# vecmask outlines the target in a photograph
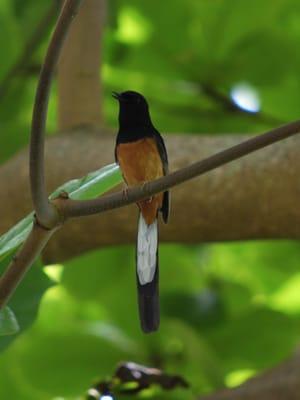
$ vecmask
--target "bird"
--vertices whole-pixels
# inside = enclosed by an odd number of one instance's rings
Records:
[[[168,156],[163,138],[153,125],[151,118],[147,101],[143,95],[131,90],[120,93],[113,92],[113,97],[119,101],[119,112],[118,116],[119,128],[116,140],[115,153],[115,159],[121,170],[124,180],[128,187],[142,185],[149,181],[154,180],[168,174]],[[140,323],[143,332],[150,333],[158,330],[160,322],[159,297],[159,280],[158,247],[159,238],[158,231],[158,213],[161,212],[164,223],[168,222],[170,207],[170,199],[169,190],[155,195],[150,198],[136,202],[139,209],[138,229],[136,245],[136,275],[138,304]]]

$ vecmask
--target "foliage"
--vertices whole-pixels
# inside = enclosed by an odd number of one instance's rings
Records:
[[[11,309],[6,306],[0,313],[0,350],[1,352],[16,339],[19,334],[29,328],[36,319],[39,306],[42,297],[45,293],[47,289],[53,285],[51,281],[48,277],[42,270],[42,262],[36,261],[24,280],[21,282],[15,295],[10,302]],[[10,260],[11,256],[7,256],[4,260],[0,261],[0,273],[2,274]]]
[[[225,385],[235,385],[255,372],[279,362],[290,354],[299,340],[300,321],[299,270],[300,246],[295,242],[270,242],[191,246],[169,245],[160,246],[162,320],[160,332],[147,337],[140,332],[137,318],[133,246],[101,249],[75,258],[61,265],[41,267],[40,263],[33,268],[19,288],[9,305],[15,313],[23,334],[0,338],[0,349],[5,349],[0,358],[0,397],[22,400],[78,399],[95,380],[104,378],[115,370],[117,361],[128,360],[158,366],[172,374],[181,373],[192,385],[191,391],[177,390],[170,395],[154,389],[148,393],[152,398],[193,399],[198,395]],[[105,34],[102,72],[105,90],[105,114],[109,124],[116,126],[116,109],[109,92],[128,88],[140,90],[149,98],[155,122],[163,131],[204,132],[252,132],[265,129],[279,122],[297,118],[300,105],[298,82],[300,59],[298,55],[300,9],[297,0],[256,0],[247,3],[236,0],[139,1],[114,0],[109,3],[109,19]],[[14,76],[5,95],[0,95],[0,161],[4,162],[28,142],[33,97],[37,76],[28,68]],[[33,27],[46,11],[49,4],[46,0],[40,1],[0,0],[0,46],[5,55],[0,66],[0,84],[20,54]],[[262,109],[257,113],[249,113],[238,108],[230,98],[231,89],[240,82],[245,82],[255,89],[260,99]],[[41,40],[41,46],[30,58],[30,64],[40,64],[46,40]],[[55,92],[51,102],[49,132],[55,131]],[[0,263],[1,271],[8,262],[4,260]]]

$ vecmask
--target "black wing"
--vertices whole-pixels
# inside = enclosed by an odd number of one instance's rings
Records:
[[[155,134],[154,135],[157,145],[160,156],[162,161],[163,167],[163,171],[164,175],[168,175],[168,157],[164,141],[162,137],[159,132],[155,130]],[[163,220],[166,224],[168,222],[170,207],[170,195],[169,191],[165,191],[163,197],[163,202],[161,210],[162,214]]]

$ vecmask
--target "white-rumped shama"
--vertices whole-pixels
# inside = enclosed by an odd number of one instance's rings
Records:
[[[152,123],[146,99],[139,93],[132,91],[126,91],[119,94],[114,91],[113,95],[119,102],[119,131],[117,137],[115,151],[115,158],[121,169],[124,179],[128,186],[136,186],[163,176],[168,173],[168,159],[165,145],[163,139]],[[159,306],[159,279],[158,256],[158,212],[161,211],[164,222],[168,222],[169,210],[169,192],[167,191],[137,203],[140,211],[136,250],[136,270],[139,313],[142,330],[146,333],[156,331],[159,326],[160,317]]]

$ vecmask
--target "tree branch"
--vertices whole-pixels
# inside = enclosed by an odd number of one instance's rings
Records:
[[[202,397],[198,400],[279,400],[298,400],[300,391],[300,357],[298,353],[294,357],[278,366],[260,374],[250,379],[240,386],[233,389],[225,389],[210,395]]]
[[[25,274],[47,243],[54,231],[45,229],[35,222],[31,232],[21,248],[14,257],[4,273],[0,279],[0,309],[5,305],[23,278]]]
[[[55,208],[50,205],[45,187],[44,170],[44,138],[50,88],[55,68],[60,52],[62,46],[70,25],[81,3],[81,0],[66,0],[64,7],[60,16],[55,30],[50,42],[46,57],[41,72],[36,94],[35,102],[33,111],[30,150],[30,176],[32,196],[34,207],[39,221],[43,226],[51,228],[56,225],[57,215]]]
[[[161,226],[161,241],[176,243],[194,243],[214,241],[261,239],[300,239],[300,226],[294,222],[300,220],[298,181],[300,170],[300,134],[291,138],[268,147],[228,165],[178,186],[172,190],[171,223]],[[51,239],[44,252],[44,259],[48,262],[60,262],[89,250],[109,245],[129,244],[135,242],[137,207],[133,205],[88,218],[77,218],[70,221]],[[66,181],[86,174],[112,162],[115,138],[110,132],[95,132],[85,129],[79,129],[71,134],[61,134],[47,139],[46,153],[47,189],[49,193]],[[25,215],[32,210],[28,180],[28,153],[25,149],[0,167],[0,185],[6,189],[0,192],[0,233],[3,233]],[[171,170],[175,170],[222,150],[248,139],[250,135],[225,134],[215,135],[194,135],[186,134],[165,134],[165,140],[168,150]],[[66,153],[69,159],[66,163]]]

